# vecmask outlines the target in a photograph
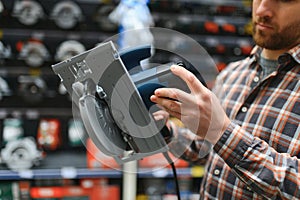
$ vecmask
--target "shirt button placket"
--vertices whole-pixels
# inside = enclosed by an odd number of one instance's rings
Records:
[[[253,80],[255,83],[258,83],[260,79],[258,76],[255,76]]]
[[[248,109],[245,105],[244,107],[242,107],[241,111],[244,113],[248,111]]]
[[[220,174],[220,170],[219,169],[215,169],[214,171],[214,175],[219,175]]]

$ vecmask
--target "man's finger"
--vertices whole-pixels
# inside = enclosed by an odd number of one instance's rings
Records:
[[[153,95],[150,97],[151,101],[152,101],[164,107],[164,109],[166,109],[169,113],[169,111],[176,112],[180,113],[181,107],[181,103],[179,101],[170,99],[168,98],[163,97],[162,99],[161,97],[154,95]]]
[[[202,92],[205,88],[202,84],[193,73],[189,71],[183,67],[181,67],[177,65],[172,65],[171,68],[170,68],[173,73],[179,77],[184,81],[185,81],[187,85],[192,93],[197,93]]]
[[[158,97],[167,99],[175,101],[178,101],[183,103],[191,101],[190,100],[190,94],[183,91],[179,89],[175,88],[159,88],[154,91],[154,95]]]

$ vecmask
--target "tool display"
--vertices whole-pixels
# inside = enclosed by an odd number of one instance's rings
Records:
[[[1,162],[5,163],[7,165],[9,169],[16,170],[20,170],[29,169],[34,166],[38,165],[40,161],[43,157],[43,153],[37,149],[36,143],[33,139],[29,137],[26,137],[21,139],[9,141],[6,145],[5,148],[1,150]]]

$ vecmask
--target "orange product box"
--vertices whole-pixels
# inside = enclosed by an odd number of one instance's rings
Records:
[[[97,186],[109,185],[108,184],[108,180],[109,182],[108,178],[83,178],[85,179],[80,179],[80,186],[83,188],[91,188]]]
[[[158,154],[152,155],[144,158],[140,160],[139,161],[139,167],[146,168],[153,168],[162,167],[166,167],[170,168],[171,167],[167,160],[166,159],[163,155],[164,154],[160,153]],[[170,153],[169,154],[170,158],[171,158],[175,165],[175,167],[182,168],[188,167],[189,165],[189,163],[188,162],[181,159],[179,159],[174,156]]]
[[[30,189],[30,192],[31,198],[54,198],[73,197],[80,197],[85,196],[89,197],[90,200],[119,200],[120,198],[120,191],[119,186],[114,185],[110,186],[108,185],[104,185],[102,186],[95,186],[89,189],[83,188],[79,186],[58,187],[34,187]]]
[[[63,197],[63,188],[61,187],[34,187],[30,189],[30,194],[31,198],[59,198]]]
[[[91,190],[90,200],[120,200],[120,190],[119,186],[113,185],[109,186],[100,186],[94,187],[92,191]]]

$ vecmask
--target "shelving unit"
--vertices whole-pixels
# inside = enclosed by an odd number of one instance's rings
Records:
[[[120,178],[122,177],[122,173],[120,171],[110,170],[99,169],[91,170],[84,168],[83,169],[71,167],[63,167],[65,168],[57,169],[42,169],[24,170],[20,171],[2,170],[0,172],[0,176],[1,180],[14,180],[35,179],[72,179],[93,178]]]
[[[39,163],[29,169],[11,170],[0,158],[0,198],[7,199],[68,199],[62,195],[55,197],[45,195],[38,198],[32,191],[62,192],[74,187],[79,191],[78,196],[74,193],[68,194],[77,199],[100,199],[95,193],[101,189],[111,188],[118,197],[112,197],[121,200],[124,175],[122,171],[103,166],[100,162],[97,166],[91,167],[88,159],[85,141],[80,144],[76,143],[70,139],[70,123],[73,119],[72,104],[68,95],[60,87],[60,79],[52,72],[51,65],[57,63],[62,55],[58,53],[62,44],[67,41],[70,46],[76,40],[75,49],[79,51],[87,50],[115,35],[118,31],[118,27],[110,22],[107,17],[120,1],[116,0],[74,0],[70,1],[56,0],[1,0],[4,9],[0,13],[0,152],[7,146],[3,130],[8,128],[7,119],[17,119],[21,125],[13,127],[23,131],[22,138],[33,138],[43,155]],[[250,1],[232,0],[228,1],[212,0],[151,0],[149,5],[156,27],[172,29],[187,35],[203,46],[213,59],[219,70],[223,70],[227,63],[244,57],[249,54],[253,44],[251,36],[251,12]],[[137,198],[150,197],[160,197],[174,193],[174,187],[171,183],[173,175],[171,168],[156,169],[139,167],[137,175]],[[203,166],[186,165],[177,168],[178,177],[182,180],[183,193],[192,196],[196,194],[198,188],[187,186],[192,182],[198,186],[204,171]],[[53,149],[39,144],[38,136],[41,131],[43,119],[48,120],[55,120],[59,127],[56,134],[60,135],[60,144]],[[59,19],[67,19],[54,14],[54,8],[58,5],[68,5],[77,11],[73,18],[65,24]],[[154,63],[164,63],[172,61],[173,57],[157,50],[155,55],[151,58]],[[149,192],[156,182],[165,186],[164,191]],[[34,7],[32,13],[15,7],[28,6],[25,2]],[[94,191],[84,185],[88,181],[95,187]],[[163,38],[162,43],[167,41],[171,38]],[[194,60],[199,55],[190,55]],[[110,197],[101,197],[101,199],[110,199]]]

